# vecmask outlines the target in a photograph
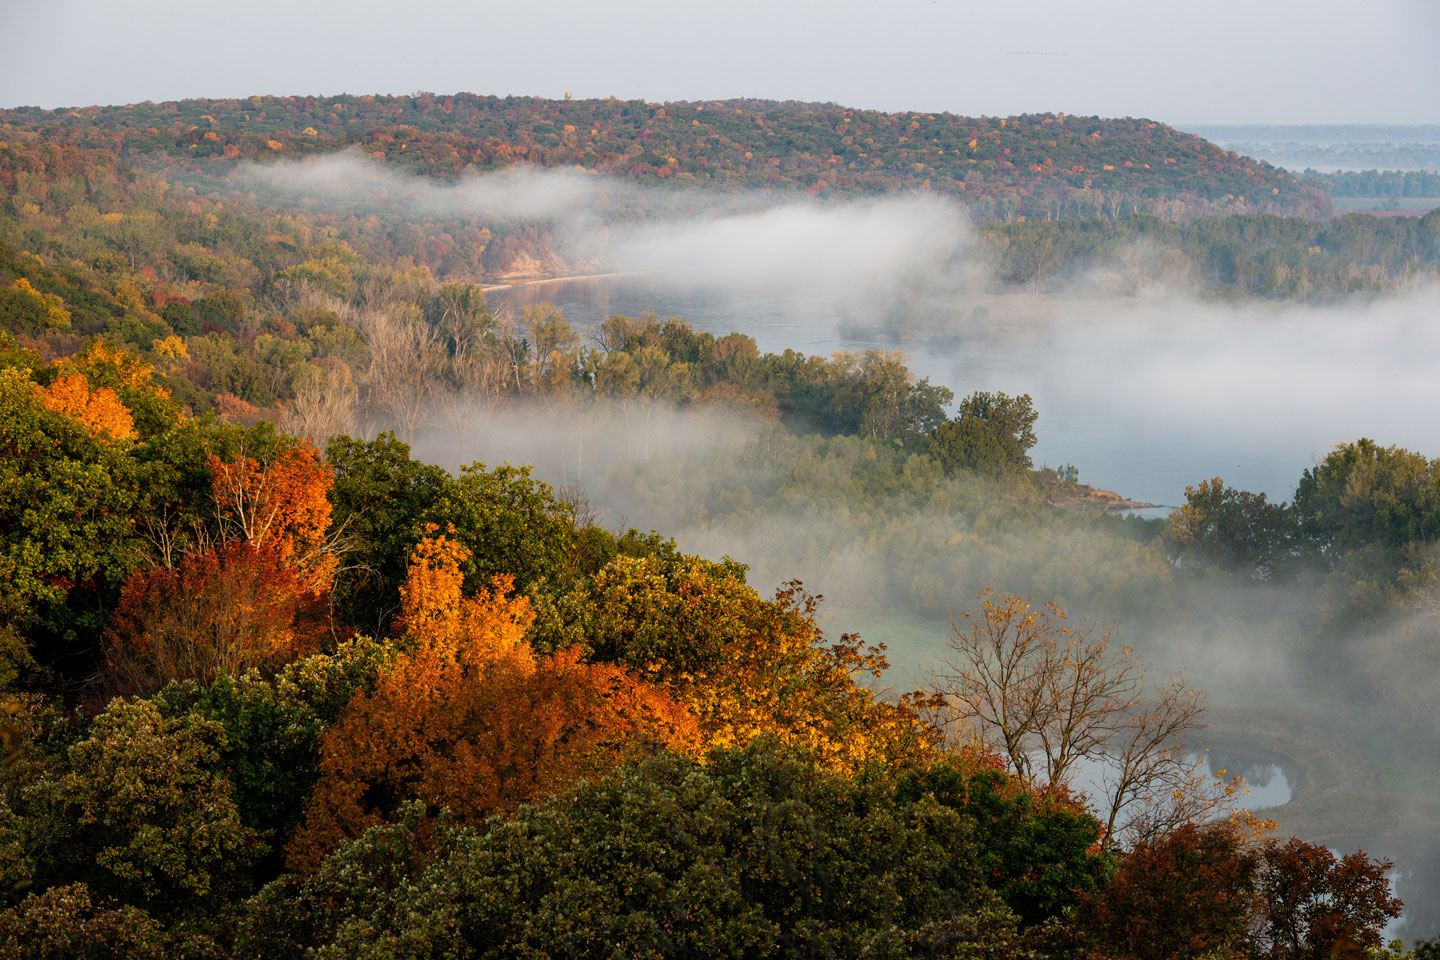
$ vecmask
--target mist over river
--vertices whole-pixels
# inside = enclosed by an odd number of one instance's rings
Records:
[[[1432,287],[1379,299],[1317,305],[1216,302],[1173,295],[1137,299],[948,293],[941,295],[828,297],[794,290],[730,292],[651,274],[518,285],[488,292],[492,307],[517,314],[534,303],[554,303],[588,341],[608,315],[677,317],[718,336],[738,331],[754,338],[761,352],[901,350],[914,374],[950,388],[958,399],[978,390],[1030,394],[1039,413],[1035,465],[1075,465],[1083,482],[1168,508],[1184,502],[1185,486],[1218,475],[1229,485],[1289,501],[1302,473],[1340,443],[1364,437],[1440,456],[1440,292]],[[1294,678],[1305,671],[1255,625],[1267,616],[1237,605],[1240,594],[1218,594],[1205,623],[1173,624],[1171,636],[1134,637],[1166,666],[1184,666],[1211,691],[1227,765],[1254,777],[1252,805],[1341,852],[1360,849],[1398,861],[1391,878],[1408,912],[1388,933],[1408,937],[1430,936],[1440,924],[1440,838],[1427,816],[1399,814],[1388,820],[1398,831],[1362,821],[1378,790],[1410,779],[1404,768],[1428,760],[1387,756],[1385,719],[1358,703],[1349,706],[1369,729],[1362,733],[1316,719],[1326,714]],[[949,627],[943,620],[870,596],[870,606],[832,599],[820,612],[826,631],[854,630],[888,643],[893,689],[909,689],[927,679],[944,650]],[[791,575],[834,597],[856,597],[840,580],[835,556],[807,569],[782,551],[773,555],[745,540],[668,527],[684,548],[715,556],[728,552],[752,564],[752,581],[763,593]],[[605,515],[603,522],[665,526],[666,517]],[[1255,723],[1265,708],[1280,719]]]
[[[1323,458],[1334,445],[1364,436],[1440,456],[1440,380],[1433,373],[1440,350],[1440,293],[1432,289],[1386,299],[1314,307],[1203,302],[1177,297],[1109,300],[1018,295],[947,296],[900,304],[762,292],[731,295],[640,276],[541,283],[491,291],[492,305],[518,310],[538,302],[554,303],[584,334],[610,314],[676,316],[719,336],[736,330],[754,338],[762,352],[792,349],[808,354],[875,349],[901,349],[914,373],[953,390],[958,398],[978,390],[1030,393],[1040,414],[1032,457],[1036,465],[1074,464],[1083,482],[1168,507],[1183,502],[1185,486],[1219,474],[1229,485],[1288,501],[1303,470]]]

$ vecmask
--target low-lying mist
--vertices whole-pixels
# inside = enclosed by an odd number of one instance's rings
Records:
[[[552,300],[584,331],[611,313],[677,315],[718,336],[738,329],[754,337],[762,350],[797,349],[822,356],[837,350],[900,349],[913,372],[952,389],[959,398],[978,390],[1031,394],[1040,413],[1035,463],[1076,465],[1083,480],[1146,502],[1173,506],[1183,501],[1184,487],[1218,475],[1234,486],[1289,500],[1302,473],[1337,445],[1363,437],[1432,454],[1440,453],[1440,384],[1431,373],[1432,358],[1440,354],[1440,288],[1426,287],[1391,296],[1320,305],[1217,302],[1171,293],[1140,298],[1102,298],[1085,291],[1069,295],[952,295],[891,300],[813,299],[755,292],[698,292],[649,278],[527,287],[496,299],[516,310],[535,300]]]
[[[636,406],[626,411],[556,404],[499,409],[478,432],[433,434],[416,446],[417,455],[453,468],[472,459],[534,463],[538,475],[594,508],[595,522],[617,532],[630,526],[674,536],[682,550],[714,558],[730,555],[750,565],[749,581],[762,594],[795,577],[826,598],[819,622],[829,634],[858,631],[870,642],[886,643],[893,669],[877,683],[891,694],[929,684],[948,644],[950,614],[973,608],[982,588],[1059,602],[1076,621],[1114,629],[1119,642],[1133,646],[1158,670],[1182,670],[1209,693],[1217,742],[1274,752],[1302,774],[1296,799],[1277,813],[1283,827],[1343,848],[1372,847],[1386,836],[1427,837],[1440,826],[1430,794],[1440,733],[1429,705],[1439,690],[1440,630],[1433,610],[1402,611],[1385,622],[1337,634],[1322,628],[1326,606],[1334,601],[1323,577],[1263,585],[1223,574],[1183,573],[1167,563],[1155,522],[1052,512],[988,479],[946,476],[926,457],[878,451],[866,440],[796,436],[774,426],[712,411]],[[1411,904],[1409,933],[1422,936],[1436,920],[1423,906],[1437,890],[1436,861],[1404,859],[1404,842],[1384,854],[1402,858],[1400,892]]]
[[[1082,481],[1162,505],[1183,503],[1185,485],[1221,475],[1229,485],[1289,500],[1301,475],[1337,444],[1364,437],[1440,456],[1439,288],[1317,306],[1217,301],[1194,290],[1115,284],[1088,274],[1032,294],[999,294],[960,207],[931,196],[826,203],[753,194],[717,198],[684,190],[649,191],[578,171],[515,171],[439,185],[389,173],[352,155],[241,171],[252,187],[339,204],[387,204],[403,212],[546,219],[561,226],[572,265],[644,275],[515,289],[493,297],[492,306],[513,310],[552,299],[585,335],[610,313],[677,315],[712,333],[750,333],[763,351],[903,349],[914,372],[963,396],[978,390],[1030,393],[1040,414],[1035,463],[1074,464]],[[484,406],[467,424],[422,430],[415,455],[452,468],[473,460],[534,464],[539,477],[589,501],[603,527],[656,529],[690,552],[742,560],[762,593],[793,577],[827,597],[822,624],[888,644],[895,668],[885,682],[899,690],[926,681],[948,637],[948,612],[969,608],[982,588],[1058,601],[1074,615],[1115,629],[1161,668],[1183,668],[1209,689],[1224,736],[1294,756],[1308,779],[1281,824],[1319,838],[1440,837],[1440,809],[1431,802],[1440,731],[1418,720],[1435,694],[1440,632],[1432,610],[1411,610],[1341,635],[1321,629],[1331,598],[1320,579],[1259,585],[1226,575],[1181,573],[1166,560],[1156,523],[1055,512],[979,477],[946,478],[931,460],[856,439],[805,437],[713,408],[554,402]],[[1417,936],[1434,917],[1414,909],[1438,889],[1431,883],[1411,906]],[[1138,269],[1142,256],[1114,265],[1117,276]]]
[[[532,464],[538,477],[587,502],[599,525],[618,531],[630,526],[674,536],[683,550],[711,557],[732,556],[750,565],[752,584],[763,593],[794,577],[828,597],[829,609],[870,622],[899,612],[910,629],[904,643],[919,642],[925,650],[896,649],[897,683],[913,685],[926,679],[927,659],[943,641],[948,613],[966,610],[985,587],[1057,601],[1090,618],[1121,620],[1128,641],[1163,654],[1166,666],[1195,665],[1220,685],[1257,680],[1284,687],[1295,671],[1284,645],[1264,639],[1259,607],[1270,612],[1287,598],[1271,591],[1261,598],[1225,580],[1211,585],[1193,605],[1212,612],[1205,623],[1167,623],[1163,643],[1156,633],[1180,586],[1156,544],[1157,526],[1115,517],[1056,515],[1023,493],[975,476],[945,477],[937,464],[920,454],[877,452],[869,440],[796,436],[778,426],[711,408],[687,409],[636,403],[625,409],[561,402],[498,407],[471,430],[433,430],[415,443],[416,456],[454,469],[472,460]]]
[[[1111,300],[1050,298],[1033,308],[1042,316],[1028,324],[1011,326],[1003,305],[993,308],[988,321],[954,327],[955,345],[918,343],[912,367],[962,394],[977,389],[1031,392],[1041,413],[1036,461],[1075,463],[1084,477],[1143,500],[1179,504],[1185,486],[1218,474],[1235,486],[1288,500],[1302,472],[1338,444],[1363,437],[1432,454],[1440,453],[1440,383],[1433,375],[1434,358],[1440,355],[1440,289],[1430,287],[1391,297],[1317,306],[1204,302],[1191,297]]]
[[[336,209],[370,208],[426,216],[490,216],[498,218],[542,219],[579,216],[602,209],[623,189],[617,182],[573,169],[547,169],[518,165],[493,173],[469,176],[454,183],[441,183],[428,178],[395,172],[354,149],[301,161],[280,161],[267,164],[245,163],[236,167],[231,177],[239,186],[292,200],[314,200]]]
[[[817,298],[893,295],[908,287],[944,278],[950,284],[966,278],[965,266],[973,235],[963,207],[931,193],[823,202],[800,194],[759,191],[709,192],[684,188],[642,188],[615,178],[576,168],[541,168],[519,165],[497,172],[466,176],[451,184],[394,172],[352,150],[311,160],[239,165],[231,176],[232,186],[293,202],[307,200],[345,211],[383,210],[395,215],[465,217],[489,220],[543,221],[557,230],[555,254],[579,272],[617,272],[655,275],[668,286],[711,293],[755,293]]]

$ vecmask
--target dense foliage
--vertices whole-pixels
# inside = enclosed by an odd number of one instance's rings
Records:
[[[823,104],[745,100],[661,104],[613,99],[555,101],[459,95],[256,97],[240,100],[195,100],[49,111],[27,108],[0,111],[0,135],[23,144],[38,139],[66,147],[111,149],[123,159],[151,166],[312,155],[350,147],[398,168],[445,178],[522,163],[603,171],[643,183],[670,183],[723,189],[772,188],[819,193],[871,194],[920,187],[962,197],[984,217],[1082,216],[1123,211],[1242,212],[1311,215],[1325,210],[1324,198],[1292,176],[1154,121],[1047,114],[973,118],[942,114],[884,113]]]
[[[495,315],[475,281],[506,227],[417,225],[352,214],[307,216],[195,191],[182,179],[238,159],[324,152],[349,143],[433,177],[512,163],[580,164],[633,177],[863,193],[914,185],[979,194],[998,216],[1088,203],[1173,204],[1170,215],[1268,205],[1313,212],[1313,194],[1278,174],[1151,123],[1052,117],[988,120],[871,114],[813,105],[564,103],[423,97],[202,102],[3,115],[0,180],[0,955],[26,957],[413,957],[428,956],[1319,957],[1378,946],[1378,928],[1396,912],[1380,863],[1189,816],[1130,843],[1066,782],[1007,773],[1023,764],[965,736],[956,698],[885,691],[885,647],[821,629],[819,600],[790,577],[822,563],[843,596],[933,614],[992,579],[1099,614],[1118,610],[1155,624],[1215,582],[1268,599],[1279,581],[1314,584],[1319,635],[1436,597],[1440,467],[1422,456],[1361,441],[1336,449],[1283,505],[1208,481],[1166,525],[1083,512],[1105,497],[1029,460],[1038,416],[1029,396],[952,392],[911,375],[898,354],[761,354],[750,337],[704,333],[677,319],[610,317],[587,343],[552,309]],[[747,529],[775,594],[761,594],[745,562],[688,555],[662,534],[603,529],[578,490],[557,491],[528,466],[417,462],[408,444],[485,429],[502,406],[577,425],[545,466],[627,487],[634,503],[716,543]],[[1299,271],[1335,264],[1334,290],[1402,243],[1433,260],[1435,220],[1393,227],[1357,217],[1325,225],[1249,217],[1174,225],[1134,215],[1111,223],[996,226],[987,239],[1019,263],[1029,242],[1170,232],[1172,247],[1206,258],[1233,234],[1309,244]],[[1416,674],[1387,684],[1413,716],[1425,711],[1431,680]],[[719,424],[735,437],[687,459],[677,438]],[[1387,637],[1374,663],[1431,642],[1424,628]],[[595,423],[615,424],[626,457],[589,436]],[[1255,293],[1242,257],[1219,283]]]
[[[1407,197],[1440,198],[1440,173],[1417,170],[1348,170],[1322,174],[1308,168],[1301,177],[1305,181],[1319,186],[1332,197],[1374,197],[1397,198]]]
[[[332,442],[332,460],[265,425],[247,428],[181,415],[134,358],[102,346],[50,365],[14,352],[3,423],[17,456],[41,442],[74,466],[31,475],[33,505],[89,470],[116,483],[68,493],[81,512],[120,512],[122,538],[77,537],[70,551],[93,572],[84,583],[51,576],[45,551],[12,550],[16,582],[38,584],[7,607],[7,760],[0,772],[0,870],[10,892],[0,931],[28,957],[98,949],[106,938],[129,955],[409,955],[521,955],[623,942],[632,955],[673,956],[688,949],[790,957],[821,948],[886,956],[1008,956],[1021,949],[1059,956],[1079,942],[1122,956],[1145,955],[1142,929],[1162,901],[1193,926],[1165,926],[1161,942],[1318,956],[1340,941],[1375,947],[1379,925],[1397,909],[1377,864],[1358,856],[1334,864],[1301,842],[1211,851],[1192,833],[1152,833],[1125,858],[1110,851],[1101,822],[1062,785],[1011,776],[1001,755],[944,741],[925,719],[938,700],[881,697],[857,682],[886,670],[884,654],[850,635],[828,643],[815,622],[818,601],[791,583],[768,601],[747,585],[744,565],[683,555],[658,535],[614,535],[589,525],[525,469],[473,465],[457,474],[416,464],[394,437]],[[1348,553],[1385,548],[1402,557],[1427,530],[1428,461],[1363,443],[1339,450],[1301,482],[1304,523],[1266,553],[1232,514],[1289,512],[1211,482],[1174,521],[1170,542],[1244,576],[1277,576],[1303,562],[1343,571]],[[924,433],[889,439],[864,434],[807,440],[771,427],[769,464],[790,444],[824,443],[869,465],[847,476],[880,492],[1005,499],[1045,530],[1044,496],[1066,481],[1025,465],[1037,415],[1027,399],[978,393]],[[958,423],[980,424],[1000,459],[1000,470],[932,459],[935,435]],[[71,376],[70,397],[112,391],[99,423],[87,403],[52,404],[45,386]],[[1222,859],[1199,873],[1153,861],[1167,843],[1185,863]],[[1185,891],[1199,882],[1216,899],[1208,920]],[[610,332],[681,334],[684,327],[615,325]],[[809,484],[827,482],[817,459],[803,472]],[[859,391],[838,412],[870,403]],[[351,636],[372,622],[377,638]]]
[[[1440,275],[1440,212],[1421,217],[1378,217],[1356,213],[1319,221],[1269,216],[1209,218],[1177,223],[1150,216],[1137,216],[1111,221],[1096,219],[1028,222],[993,226],[986,231],[1000,277],[1018,286],[1038,291],[1087,284],[1112,294],[1132,294],[1154,289],[1212,292],[1219,295],[1307,300],[1376,292]]]

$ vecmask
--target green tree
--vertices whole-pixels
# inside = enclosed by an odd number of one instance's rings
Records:
[[[916,382],[914,377],[904,365],[901,354],[883,351],[869,351],[861,362],[859,372],[862,394],[859,430],[860,434],[882,439],[910,442],[927,436],[945,421],[944,407],[954,398],[949,388],[932,386],[926,378]]]
[[[973,823],[973,843],[986,883],[1001,896],[1024,924],[1034,924],[1067,912],[1085,896],[1103,887],[1110,874],[1112,858],[1097,852],[1102,828],[1098,820],[1064,792],[1033,791],[1003,771],[998,756],[959,754],[945,758],[925,770],[905,775],[897,789],[899,799],[913,801],[927,796]]]
[[[995,476],[1010,472],[1029,470],[1032,466],[1028,451],[1037,442],[1033,429],[1038,416],[1028,394],[1012,398],[1003,393],[977,392],[961,401],[955,418],[941,423],[930,432],[927,443],[929,453],[940,462],[948,476],[964,470]]]
[[[254,671],[239,677],[221,676],[204,688],[192,683],[173,683],[154,698],[167,718],[178,719],[189,714],[220,725],[224,734],[217,747],[217,757],[232,785],[235,804],[244,825],[282,838],[299,823],[305,803],[319,775],[320,739],[356,692],[373,692],[377,678],[392,662],[397,652],[393,646],[362,638],[342,642],[334,652],[311,656],[290,664],[267,680]]]
[[[525,308],[520,319],[527,332],[530,346],[530,374],[536,391],[546,394],[563,393],[570,386],[573,369],[579,358],[580,336],[553,304],[536,304]]]
[[[260,837],[241,823],[229,781],[217,771],[225,737],[221,725],[194,715],[167,720],[153,702],[116,700],[96,720],[91,734],[69,750],[69,772],[61,781],[58,795],[75,830],[68,851],[74,876],[83,877],[93,889],[161,916],[204,914],[213,909],[208,898],[234,891],[260,847]]]
[[[1171,513],[1166,522],[1164,536],[1169,553],[1183,566],[1215,566],[1233,573],[1261,580],[1272,580],[1294,549],[1295,525],[1287,505],[1268,503],[1265,494],[1256,494],[1226,486],[1220,477],[1186,488],[1186,504]]]
[[[370,442],[342,436],[332,439],[324,453],[335,475],[330,497],[332,505],[332,526],[344,538],[347,548],[344,566],[337,574],[333,595],[339,621],[356,625],[379,636],[386,634],[390,619],[399,608],[399,587],[405,579],[410,553],[422,535],[425,519],[434,516],[437,503],[452,481],[444,468],[412,460],[409,446],[386,431]]]
[[[538,580],[556,578],[565,567],[574,545],[573,507],[556,498],[550,486],[531,477],[531,468],[504,464],[488,470],[481,462],[464,466],[445,488],[428,520],[454,526],[453,538],[470,553],[463,566],[467,591],[480,592],[496,574],[513,574],[516,588],[523,592]]]
[[[1001,446],[1005,463],[1010,467],[1028,469],[1032,466],[1028,452],[1037,442],[1034,427],[1038,414],[1028,393],[1013,398],[1003,393],[977,392],[961,401],[956,416],[957,420],[975,419],[984,424]]]
[[[538,598],[534,642],[538,650],[557,651],[578,644],[591,659],[620,664],[648,676],[707,674],[721,667],[725,647],[761,630],[769,606],[745,581],[746,567],[732,560],[716,563],[696,557],[659,555],[638,557],[620,556],[562,596]]]
[[[1373,543],[1395,551],[1409,542],[1422,543],[1440,538],[1440,465],[1417,453],[1395,447],[1381,447],[1372,440],[1363,439],[1336,447],[1319,465],[1305,471],[1297,488],[1293,509],[1303,535],[1320,556],[1334,564],[1341,554]]]
[[[488,307],[483,289],[474,283],[450,282],[443,284],[425,306],[425,319],[436,326],[452,353],[465,353],[479,346],[481,341],[494,331],[495,319]]]
[[[0,955],[21,960],[162,960],[176,954],[157,921],[136,907],[94,902],[87,885],[80,883],[45,890],[0,913]]]
[[[327,859],[312,878],[279,880],[255,898],[239,934],[241,956],[290,958],[317,948],[337,955],[420,955],[557,957],[607,955],[643,958],[686,956],[1002,957],[1012,955],[1015,919],[984,885],[966,818],[926,796],[900,804],[879,778],[853,780],[827,773],[803,755],[761,741],[744,750],[716,751],[706,763],[663,755],[476,829],[441,825],[428,865],[410,824],[377,827]]]
[[[20,277],[11,287],[0,286],[0,329],[34,334],[46,330],[65,330],[71,327],[71,317],[59,296],[42,293],[34,289],[26,279]]]
[[[120,583],[143,556],[144,546],[131,521],[142,498],[143,471],[129,453],[129,444],[92,434],[79,420],[42,406],[37,386],[24,368],[0,368],[0,511],[0,582],[0,625],[8,625],[30,641],[30,653],[37,662],[79,677],[93,668],[94,641]]]
[[[930,434],[927,445],[929,453],[941,464],[947,476],[953,476],[963,471],[972,471],[991,476],[999,476],[1004,470],[1007,462],[1004,447],[994,434],[981,420],[973,417],[943,422]]]

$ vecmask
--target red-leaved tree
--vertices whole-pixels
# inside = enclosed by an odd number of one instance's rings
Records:
[[[1325,846],[1294,839],[1269,841],[1262,849],[1256,885],[1264,906],[1264,923],[1258,938],[1261,953],[1273,960],[1320,960],[1341,954],[1348,947],[1355,955],[1380,946],[1386,921],[1400,916],[1404,903],[1391,895],[1387,872],[1394,863],[1369,859],[1362,851],[1338,857]]]
[[[304,445],[286,447],[264,462],[242,455],[227,462],[210,456],[213,495],[220,536],[207,549],[184,556],[175,566],[135,570],[123,585],[119,604],[108,633],[102,688],[108,694],[148,696],[170,681],[184,679],[207,682],[222,674],[234,676],[252,668],[268,671],[315,650],[328,627],[328,597],[337,563],[333,539],[329,539],[331,469],[313,449]]]
[[[189,679],[206,682],[221,674],[236,676],[254,667],[267,672],[316,649],[327,627],[328,599],[310,588],[296,568],[281,561],[275,548],[237,541],[183,559],[175,569],[155,568],[136,571],[124,583],[117,611],[107,635],[107,660],[104,670],[104,686],[110,694],[148,696],[173,679]]]

